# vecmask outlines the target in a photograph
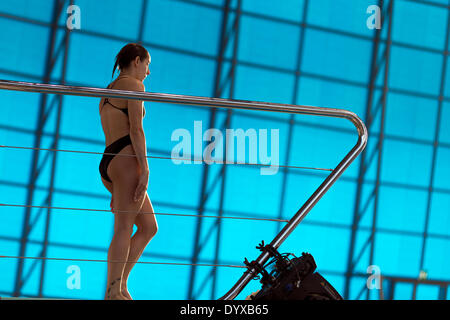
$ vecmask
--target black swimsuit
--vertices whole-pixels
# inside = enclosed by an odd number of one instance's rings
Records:
[[[112,182],[107,173],[107,169],[112,159],[114,158],[115,154],[119,153],[122,149],[131,143],[131,139],[129,134],[115,141],[105,148],[104,152],[109,154],[104,154],[102,158],[99,166],[99,170],[102,177],[107,181]],[[126,107],[125,109],[115,106],[109,102],[107,97],[104,102],[103,107],[107,103],[116,108],[124,112],[128,117],[128,110]]]

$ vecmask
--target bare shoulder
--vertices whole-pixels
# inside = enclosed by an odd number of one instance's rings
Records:
[[[145,91],[145,86],[142,81],[137,80],[139,79],[134,79],[130,77],[124,77],[117,82],[117,88],[122,90],[135,91]]]

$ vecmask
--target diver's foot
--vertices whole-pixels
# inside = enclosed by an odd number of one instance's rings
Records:
[[[120,286],[120,282],[121,278],[117,278],[117,279],[111,282],[107,289],[105,296],[105,300],[129,300],[121,293]]]
[[[121,294],[127,299],[125,300],[133,300],[131,296],[126,288],[122,288],[121,290]]]
[[[106,297],[105,300],[130,300],[128,299],[123,295],[120,293],[116,293],[118,294],[111,294]]]

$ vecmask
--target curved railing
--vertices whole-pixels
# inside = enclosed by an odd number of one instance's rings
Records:
[[[347,110],[339,109],[271,103],[224,99],[182,95],[140,92],[111,89],[35,83],[0,80],[0,89],[7,90],[33,92],[94,97],[122,98],[146,101],[200,106],[277,112],[312,115],[342,118],[349,120],[357,128],[358,139],[356,144],[346,155],[336,167],[276,236],[269,245],[277,249],[292,232],[320,199],[366,146],[368,138],[368,132],[362,120],[355,114]],[[220,299],[223,300],[234,299],[258,272],[250,266],[233,287]],[[264,251],[255,261],[261,265],[265,264],[270,257],[268,252]]]

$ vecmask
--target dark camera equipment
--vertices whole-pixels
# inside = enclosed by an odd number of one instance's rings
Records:
[[[255,280],[260,279],[262,287],[256,295],[251,295],[251,300],[267,301],[270,300],[343,300],[339,293],[335,290],[331,284],[317,272],[314,272],[317,266],[313,257],[311,254],[303,252],[300,258],[291,253],[280,254],[272,245],[264,245],[264,241],[256,248],[263,252],[267,251],[272,258],[263,267],[255,261],[249,262],[246,257],[244,261],[248,268],[248,273],[253,268],[256,272]],[[289,256],[295,257],[291,260]]]

